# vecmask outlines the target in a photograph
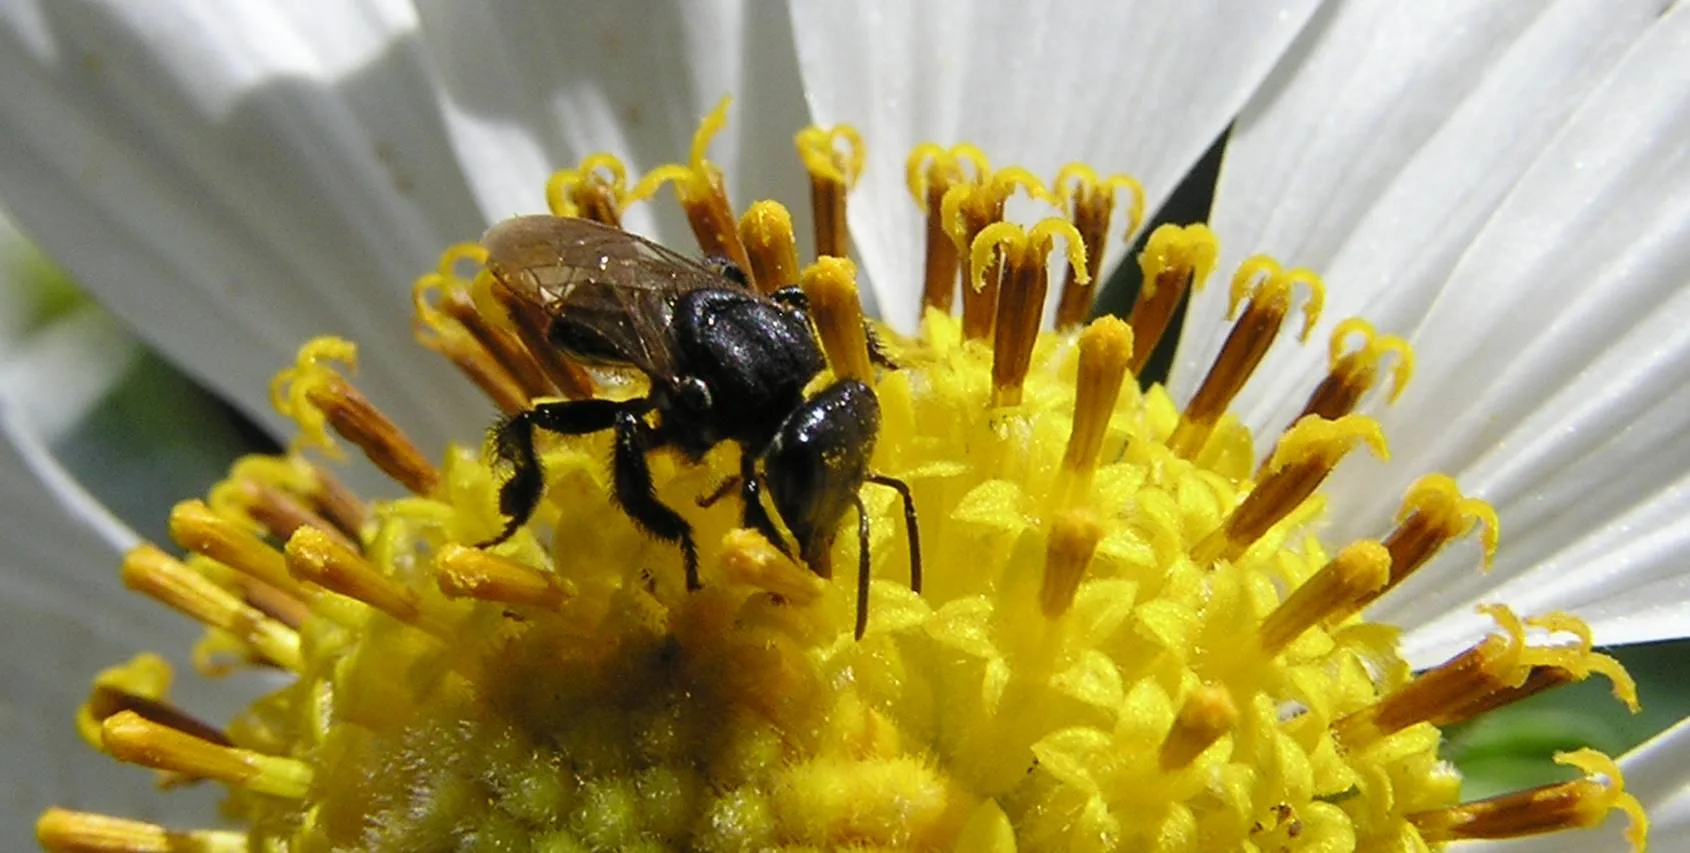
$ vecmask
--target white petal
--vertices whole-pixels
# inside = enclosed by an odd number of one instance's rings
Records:
[[[25,1],[0,9],[0,190],[26,231],[148,341],[265,422],[278,425],[265,400],[267,381],[309,334],[338,333],[356,338],[365,349],[359,384],[426,447],[476,434],[489,409],[462,381],[410,342],[408,284],[450,240],[472,237],[484,226],[451,152],[405,6],[394,3],[198,3],[77,5]]]
[[[1398,460],[1383,472],[1342,472],[1332,491],[1345,514],[1335,524],[1335,540],[1379,529],[1409,479],[1428,469],[1455,473],[1466,489],[1493,502],[1501,515],[1504,547],[1491,577],[1431,566],[1381,602],[1376,616],[1417,628],[1404,642],[1422,660],[1433,659],[1471,640],[1469,606],[1480,600],[1505,600],[1525,610],[1572,609],[1591,620],[1600,643],[1631,642],[1684,635],[1690,622],[1690,598],[1682,578],[1683,517],[1690,504],[1690,291],[1690,154],[1680,141],[1690,132],[1690,71],[1681,60],[1690,47],[1690,16],[1675,8],[1656,23],[1525,175],[1464,257],[1415,333],[1421,375],[1386,422]]]
[[[1690,829],[1690,719],[1686,719],[1620,758],[1619,764],[1625,779],[1626,791],[1638,797],[1650,820],[1649,849],[1656,851],[1680,851],[1686,849],[1683,834]],[[1629,850],[1622,833],[1628,823],[1622,813],[1611,813],[1602,825],[1592,830],[1557,834],[1523,841],[1491,842],[1460,846],[1461,851],[1491,853],[1582,853],[1593,850]]]
[[[792,9],[807,98],[818,123],[852,122],[864,134],[870,156],[862,183],[853,194],[850,215],[853,241],[886,318],[904,329],[913,328],[917,313],[922,227],[904,182],[904,159],[919,142],[977,143],[996,165],[1020,164],[1048,181],[1066,161],[1084,160],[1104,174],[1127,171],[1144,182],[1152,211],[1238,110],[1313,11],[1313,0],[1237,4],[1164,0],[1056,4],[947,2],[912,4],[886,0],[867,3],[794,2]]]
[[[708,156],[726,172],[730,199],[738,206],[760,198],[778,198],[790,205],[800,203],[807,186],[792,147],[792,135],[807,122],[784,11],[774,5],[752,6],[738,0],[661,5],[572,2],[526,6],[435,1],[418,4],[424,39],[441,79],[444,114],[456,148],[464,162],[499,166],[469,172],[482,215],[490,221],[545,209],[544,184],[555,169],[576,165],[584,156],[606,150],[625,159],[632,181],[654,165],[685,160],[698,121],[726,94],[735,98],[727,127],[713,142]],[[631,210],[626,225],[678,244],[688,240],[675,203],[666,197]],[[660,211],[664,227],[653,230],[652,211]]]
[[[1289,422],[1325,371],[1325,341],[1335,323],[1360,313],[1385,332],[1411,332],[1467,245],[1560,126],[1663,7],[1661,0],[1565,0],[1556,4],[1447,2],[1330,4],[1315,18],[1284,64],[1240,117],[1227,149],[1213,219],[1224,253],[1213,286],[1193,300],[1173,377],[1175,397],[1186,398],[1210,365],[1223,337],[1227,277],[1244,257],[1264,252],[1324,274],[1329,290],[1325,320],[1302,349],[1288,339],[1280,341],[1234,406],[1249,423],[1276,431]]]

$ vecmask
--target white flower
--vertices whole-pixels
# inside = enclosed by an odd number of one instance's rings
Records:
[[[595,150],[619,151],[637,171],[667,160],[721,93],[736,95],[734,119],[712,148],[736,199],[802,196],[789,131],[810,122],[854,122],[871,144],[868,170],[851,203],[852,238],[882,314],[907,328],[914,318],[920,227],[903,185],[902,155],[917,141],[971,141],[1045,176],[1073,158],[1138,176],[1154,209],[1220,130],[1237,117],[1213,217],[1229,269],[1242,256],[1264,251],[1323,273],[1332,292],[1318,344],[1336,321],[1359,313],[1414,342],[1419,373],[1395,409],[1374,401],[1396,454],[1389,469],[1341,470],[1330,542],[1381,532],[1411,475],[1440,469],[1497,506],[1506,543],[1491,575],[1478,574],[1473,550],[1454,549],[1377,607],[1380,617],[1411,627],[1404,644],[1418,663],[1437,662],[1478,635],[1472,603],[1504,600],[1527,612],[1575,609],[1611,644],[1685,636],[1690,604],[1679,569],[1690,493],[1687,201],[1690,197],[1690,14],[1662,0],[1465,4],[1144,2],[1037,4],[681,4],[660,14],[626,3],[514,11],[479,3],[68,3],[16,0],[0,8],[0,192],[26,230],[142,338],[266,425],[280,426],[265,397],[269,377],[305,337],[333,332],[362,342],[360,384],[427,448],[484,428],[487,408],[458,376],[416,366],[406,285],[441,248],[511,214],[542,210],[545,176]],[[142,645],[181,646],[170,618],[118,594],[110,567],[128,534],[67,479],[46,450],[50,367],[8,372],[0,398],[8,442],[2,446],[7,691],[0,751],[11,778],[0,834],[18,838],[48,801],[152,817],[92,785],[99,756],[71,755],[68,715],[91,671]],[[1277,347],[1237,405],[1252,426],[1277,431],[1324,372],[1324,346]],[[1654,804],[1657,839],[1686,822],[1684,725],[1636,757],[1630,788]],[[1213,357],[1226,289],[1215,285],[1193,302],[1172,389],[1183,400]],[[678,219],[631,221],[631,227],[675,237]]]

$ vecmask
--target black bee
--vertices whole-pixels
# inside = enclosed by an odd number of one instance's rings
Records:
[[[541,215],[515,218],[496,225],[482,238],[492,279],[510,295],[550,318],[548,341],[584,364],[637,369],[650,380],[647,396],[622,401],[591,399],[541,403],[500,423],[493,432],[494,453],[513,473],[500,489],[500,511],[510,519],[492,545],[507,538],[531,516],[541,496],[544,476],[532,443],[535,428],[576,436],[614,429],[614,498],[640,527],[682,549],[688,589],[699,589],[697,549],[690,524],[655,496],[646,456],[655,449],[674,448],[695,464],[715,445],[731,440],[743,450],[740,475],[699,504],[707,504],[737,486],[743,502],[743,523],[791,555],[761,499],[764,491],[798,546],[799,557],[816,575],[831,577],[830,549],[847,507],[857,507],[860,562],[856,635],[864,633],[869,578],[868,523],[858,491],[866,481],[894,488],[903,498],[911,557],[912,587],[920,591],[920,554],[914,505],[906,483],[867,470],[879,426],[879,404],[869,385],[842,378],[806,399],[804,388],[826,365],[801,291],[793,286],[764,297],[748,287],[744,273],[727,261],[696,262],[626,231],[585,220]]]

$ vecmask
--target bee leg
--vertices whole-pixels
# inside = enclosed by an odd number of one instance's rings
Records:
[[[644,400],[620,401],[590,399],[543,403],[501,421],[492,431],[490,443],[495,464],[509,467],[512,473],[499,490],[499,510],[507,519],[505,526],[497,536],[476,547],[490,547],[508,539],[531,517],[541,498],[544,484],[543,469],[533,445],[533,431],[538,428],[566,435],[583,435],[610,429],[619,413],[644,411],[650,404]]]
[[[763,483],[755,468],[756,457],[746,452],[742,457],[742,471],[738,478],[741,486],[742,510],[742,525],[757,531],[771,544],[788,557],[793,557],[793,553],[766,510],[762,502]]]
[[[861,640],[865,632],[868,618],[869,596],[871,573],[869,544],[870,527],[866,509],[860,495],[853,494],[853,502],[857,511],[859,547],[859,571],[857,595],[857,610],[855,622],[854,639]]]
[[[649,534],[664,541],[677,543],[683,552],[687,590],[700,589],[698,558],[691,527],[681,516],[656,497],[646,455],[658,445],[651,428],[635,411],[623,410],[615,415],[615,444],[612,465],[614,480],[614,498],[632,520]]]
[[[906,483],[896,478],[871,473],[867,476],[867,481],[893,489],[901,496],[903,502],[910,556],[910,589],[918,595],[921,591],[922,577],[921,551],[919,537],[919,528],[911,491]]]
[[[700,508],[709,508],[733,491],[741,486],[741,479],[738,475],[727,478],[708,494],[695,499],[697,504]]]

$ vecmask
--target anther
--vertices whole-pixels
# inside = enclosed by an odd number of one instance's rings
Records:
[[[1135,376],[1141,373],[1164,335],[1177,308],[1188,292],[1201,289],[1212,271],[1218,255],[1218,243],[1210,228],[1200,223],[1187,226],[1161,225],[1152,232],[1138,258],[1142,274],[1141,288],[1128,319],[1134,334],[1134,354],[1130,369]]]
[[[240,832],[208,830],[169,830],[160,825],[99,814],[50,808],[40,814],[35,827],[37,842],[49,853],[246,853],[250,843],[248,835]]]
[[[557,171],[546,182],[546,196],[549,210],[556,216],[582,218],[613,227],[620,227],[621,212],[629,201],[626,168],[619,158],[607,153],[596,153],[585,158],[577,168]]]
[[[250,531],[216,513],[203,501],[195,499],[180,502],[172,509],[169,519],[171,538],[187,550],[207,557],[299,599],[308,599],[312,593],[289,575],[283,555]]]
[[[1306,631],[1334,611],[1349,607],[1357,600],[1382,586],[1387,580],[1390,569],[1390,553],[1377,542],[1364,540],[1347,546],[1322,568],[1302,584],[1263,621],[1259,629],[1261,649],[1269,656],[1277,655]]]
[[[493,276],[484,270],[471,286],[475,294],[487,293],[491,304],[483,313],[496,311],[505,317],[529,360],[538,367],[548,384],[557,390],[557,394],[569,399],[583,399],[592,396],[595,390],[593,380],[583,367],[566,357],[562,351],[549,340],[548,332],[552,320],[543,309],[515,295],[508,287],[492,285]],[[478,308],[483,304],[477,300]]]
[[[1634,710],[1637,706],[1634,682],[1613,659],[1592,652],[1581,624],[1562,615],[1522,621],[1504,606],[1484,605],[1480,610],[1496,619],[1503,633],[1489,635],[1470,649],[1425,672],[1372,705],[1334,722],[1332,732],[1347,746],[1355,750],[1418,723],[1445,725],[1465,719],[1476,710],[1500,705],[1499,697],[1518,698],[1535,668],[1560,667],[1581,680],[1594,672],[1611,678],[1616,696]],[[1526,634],[1529,627],[1581,635],[1578,645],[1529,646]]]
[[[1002,264],[994,257],[988,255],[986,266],[980,269],[973,268],[976,259],[972,249],[981,232],[991,225],[1002,221],[1007,200],[1016,188],[1021,188],[1031,197],[1060,208],[1059,202],[1032,173],[1019,167],[1008,167],[994,172],[977,183],[955,185],[946,194],[941,204],[941,217],[950,233],[963,262],[963,333],[967,339],[985,339],[991,337],[995,321]]]
[[[1080,336],[1072,425],[1062,464],[1062,474],[1069,499],[1089,489],[1126,374],[1133,347],[1132,330],[1117,317],[1105,316],[1093,321]]]
[[[817,256],[847,257],[849,253],[849,239],[846,218],[846,197],[862,172],[865,159],[864,146],[860,135],[853,126],[842,124],[826,130],[817,126],[807,127],[796,135],[795,142],[799,156],[810,179]],[[846,151],[840,151],[840,143],[844,143]]]
[[[167,695],[172,676],[169,664],[157,655],[142,654],[123,665],[106,669],[96,676],[88,700],[78,709],[78,730],[95,748],[99,748],[101,725],[105,719],[125,711],[133,712],[153,722],[217,744],[230,745],[230,741],[221,729],[194,716],[170,702]]]
[[[1310,294],[1304,309],[1304,322],[1299,338],[1305,339],[1317,321],[1324,302],[1324,286],[1313,273],[1302,269],[1283,271],[1273,259],[1261,255],[1244,262],[1233,279],[1228,319],[1234,318],[1247,295],[1249,306],[1233,327],[1215,361],[1188,405],[1168,443],[1171,449],[1184,458],[1193,459],[1201,451],[1217,423],[1258,366],[1277,335],[1289,311],[1295,284],[1305,284]]]
[[[1075,161],[1062,167],[1053,184],[1056,194],[1063,201],[1086,249],[1086,263],[1084,267],[1068,264],[1055,318],[1057,329],[1068,329],[1084,323],[1090,313],[1096,291],[1096,282],[1101,272],[1117,190],[1126,189],[1132,194],[1124,237],[1130,241],[1143,221],[1145,196],[1142,186],[1137,180],[1125,175],[1113,175],[1105,180],[1087,165]]]
[[[800,277],[802,288],[808,299],[812,318],[833,371],[837,377],[852,379],[872,385],[866,335],[853,264],[844,258],[824,257],[803,271]]]
[[[965,182],[977,182],[991,171],[983,152],[967,144],[945,149],[933,143],[924,143],[913,149],[906,163],[906,183],[916,204],[926,215],[926,244],[922,306],[949,313],[953,308],[958,281],[959,248],[944,217],[944,200],[951,188]],[[970,167],[972,174],[964,174],[964,164]]]
[[[707,149],[714,136],[725,126],[727,111],[732,99],[725,96],[713,111],[703,119],[693,138],[688,163],[660,166],[642,178],[628,194],[628,202],[650,198],[664,183],[672,183],[697,241],[705,254],[727,258],[742,269],[749,269],[749,262],[736,230],[736,218],[726,194],[721,170],[706,158]]]
[[[1159,764],[1164,771],[1172,771],[1187,766],[1224,735],[1230,732],[1237,721],[1238,713],[1230,692],[1223,686],[1206,684],[1192,690],[1177,713],[1172,727],[1162,743],[1159,753]]]
[[[556,609],[572,592],[569,585],[551,574],[540,572],[519,563],[482,550],[453,544],[442,549],[436,559],[437,582],[442,594],[452,598],[466,598],[541,609]]]
[[[1425,842],[1435,845],[1464,840],[1521,838],[1552,832],[1590,828],[1600,825],[1611,811],[1622,811],[1630,821],[1624,835],[1635,852],[1646,848],[1649,824],[1647,815],[1635,796],[1625,791],[1624,779],[1614,760],[1589,748],[1555,755],[1556,763],[1572,766],[1588,774],[1580,779],[1537,787],[1474,802],[1406,815]]]
[[[1487,568],[1492,564],[1498,546],[1499,522],[1496,512],[1489,504],[1479,499],[1464,497],[1454,479],[1442,474],[1429,474],[1417,481],[1409,488],[1397,517],[1397,526],[1382,542],[1392,556],[1391,576],[1383,587],[1358,601],[1352,610],[1333,615],[1337,621],[1359,610],[1397,586],[1451,542],[1467,535],[1477,528],[1480,536],[1483,564]]]
[[[358,544],[349,539],[334,525],[294,495],[257,480],[241,479],[230,484],[239,491],[244,501],[246,514],[258,523],[273,540],[284,543],[299,527],[312,527],[335,537],[349,548],[360,548]]]
[[[1358,443],[1364,443],[1380,460],[1388,459],[1388,451],[1382,430],[1377,422],[1365,416],[1351,414],[1332,422],[1312,417],[1300,421],[1282,436],[1270,460],[1267,474],[1220,526],[1197,544],[1190,553],[1194,562],[1205,567],[1220,559],[1231,560],[1240,556],[1258,539],[1311,496],[1340,460]]]
[[[1087,510],[1069,510],[1057,514],[1052,521],[1047,541],[1043,578],[1039,596],[1041,611],[1048,620],[1056,621],[1068,612],[1104,532],[1103,525]]]
[[[310,787],[313,775],[310,765],[295,759],[273,756],[210,742],[148,720],[135,713],[125,711],[106,719],[102,725],[102,742],[106,752],[121,761],[218,781],[253,792],[294,799],[303,799]]]
[[[377,567],[360,554],[345,548],[329,537],[311,528],[303,528],[287,541],[285,548],[287,568],[299,579],[362,602],[398,620],[439,636],[449,635],[451,627],[431,608],[427,607],[416,592],[398,581],[383,575]]]
[[[747,271],[756,289],[765,294],[796,284],[799,277],[799,265],[795,238],[791,217],[786,208],[777,201],[764,200],[754,203],[740,220],[738,227],[741,241],[746,248],[750,265]]]
[[[1331,420],[1353,411],[1363,395],[1379,381],[1381,363],[1388,354],[1396,357],[1391,370],[1391,386],[1387,400],[1395,403],[1412,376],[1414,363],[1412,349],[1406,341],[1394,335],[1378,335],[1372,325],[1362,318],[1353,317],[1339,323],[1331,335],[1328,375],[1311,394],[1300,415],[1316,414]],[[1361,345],[1346,352],[1346,341],[1353,337],[1360,337]]]
[[[1066,239],[1069,262],[1079,268],[1085,268],[1085,248],[1072,224],[1063,219],[1047,218],[1028,231],[1013,223],[997,222],[982,229],[972,243],[968,266],[975,278],[970,283],[975,290],[983,287],[985,271],[1001,263],[1001,287],[995,324],[993,352],[993,406],[1011,406],[1020,404],[1023,385],[1030,366],[1032,350],[1037,339],[1047,287],[1047,259],[1054,237],[1059,234]]]
[[[298,671],[302,666],[298,633],[240,600],[235,595],[177,561],[155,546],[144,544],[129,551],[122,563],[121,576],[127,587],[147,595],[209,626],[221,629],[245,642],[264,658],[288,670]]]
[[[457,265],[465,262],[484,263],[486,250],[477,244],[464,243],[453,246],[444,253],[436,270],[418,278],[412,287],[413,335],[418,342],[446,357],[505,412],[519,411],[531,397],[554,395],[559,393],[514,333],[493,324],[477,306],[471,294],[471,283],[457,276]]]
[[[355,369],[355,346],[348,341],[324,336],[302,345],[296,365],[279,372],[271,384],[271,402],[280,413],[295,420],[300,429],[299,444],[320,446],[332,454],[337,452],[324,431],[325,423],[362,450],[373,465],[417,495],[429,495],[439,483],[439,474],[408,437],[328,364],[336,361]]]

